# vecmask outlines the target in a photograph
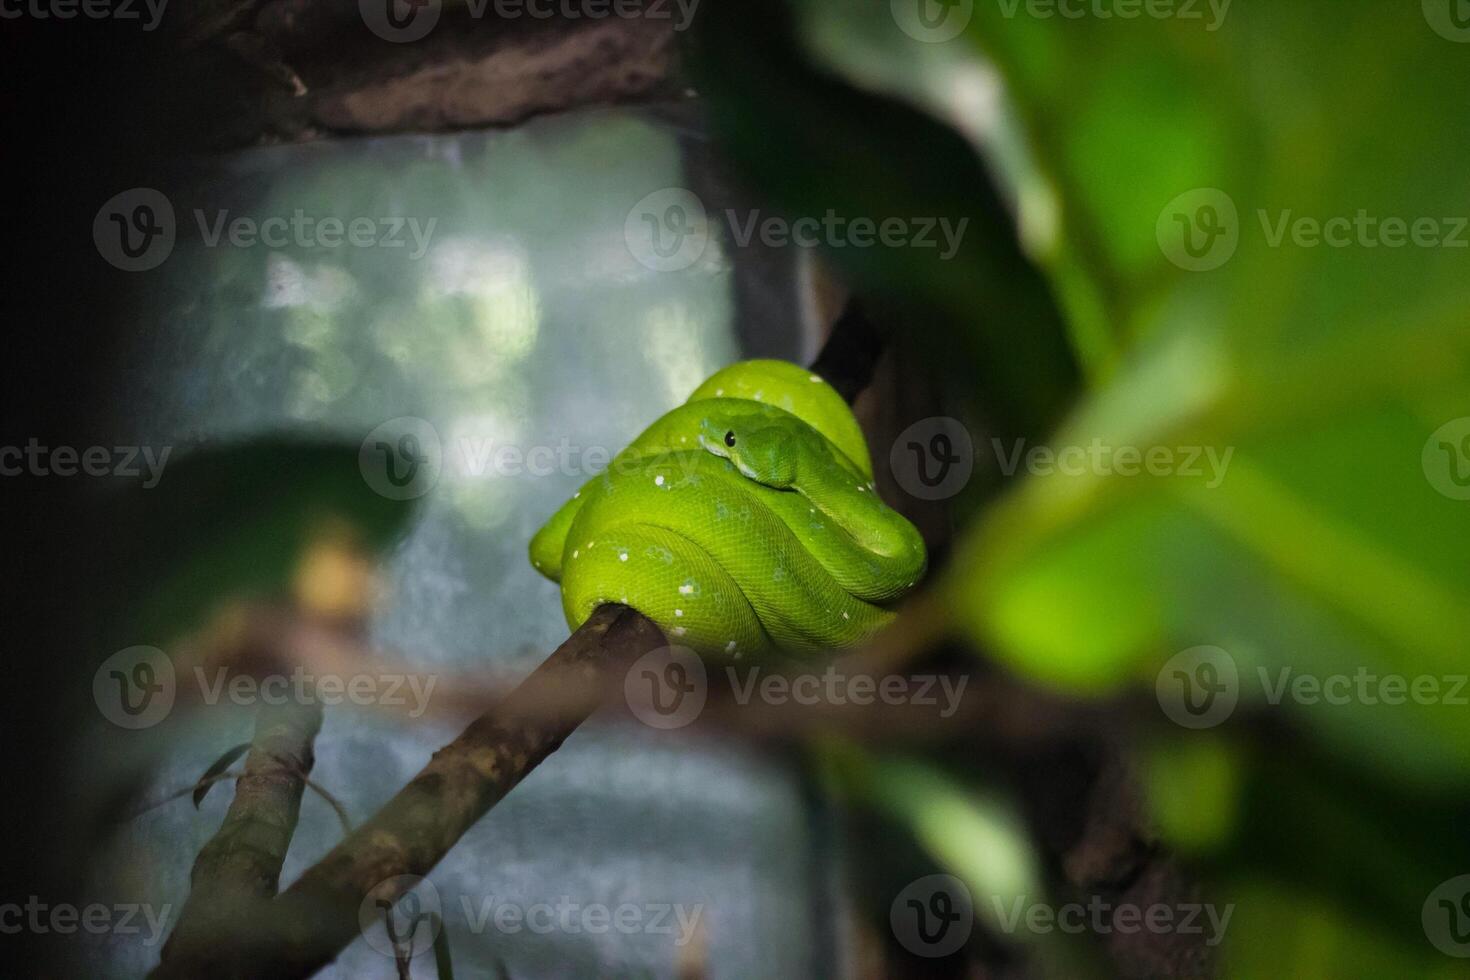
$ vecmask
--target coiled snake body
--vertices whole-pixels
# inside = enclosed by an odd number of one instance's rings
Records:
[[[854,645],[885,625],[895,615],[884,606],[901,597],[922,575],[927,557],[917,529],[878,499],[871,482],[872,466],[862,433],[845,401],[819,377],[786,362],[759,360],[726,367],[700,386],[685,404],[661,417],[612,460],[609,470],[585,484],[532,539],[529,556],[538,571],[560,584],[567,622],[575,629],[602,603],[630,605],[661,626],[673,642],[710,654],[804,653]]]

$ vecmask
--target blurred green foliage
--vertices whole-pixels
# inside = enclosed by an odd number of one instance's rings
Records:
[[[802,0],[791,23],[776,4],[745,5],[740,16],[760,22],[761,46],[708,31],[706,94],[753,175],[788,208],[809,215],[834,207],[871,215],[980,214],[967,255],[949,265],[909,255],[833,253],[861,286],[939,310],[926,341],[995,422],[997,457],[1017,433],[1054,446],[1168,447],[1230,454],[1222,478],[1024,471],[968,530],[944,585],[956,622],[989,654],[1034,680],[1085,696],[1132,687],[1152,694],[1161,665],[1187,647],[1220,646],[1238,668],[1239,707],[1218,731],[1196,733],[1155,718],[1148,780],[1160,826],[1241,909],[1226,943],[1228,976],[1465,976],[1427,941],[1419,910],[1436,884],[1470,869],[1465,831],[1470,770],[1470,713],[1462,703],[1280,697],[1272,689],[1299,675],[1463,676],[1470,625],[1470,505],[1437,486],[1429,464],[1436,430],[1470,410],[1470,286],[1464,245],[1389,244],[1383,221],[1423,222],[1464,243],[1470,184],[1463,173],[1470,137],[1456,98],[1470,89],[1470,50],[1432,26],[1434,3],[1233,4],[1199,18],[1096,16],[1097,7],[995,2],[930,4],[969,19],[957,38],[929,44],[896,28],[901,2]],[[972,140],[1010,193],[1024,244],[1045,284],[995,260],[1014,240],[1009,219],[957,157],[954,137],[929,138],[940,119]],[[1296,233],[1299,219],[1339,220],[1340,245]],[[1283,742],[1267,745],[1242,733],[1261,714],[1276,719]],[[995,105],[975,97],[998,72],[1002,94]],[[1230,234],[1207,237],[1212,217]]]
[[[278,436],[217,445],[181,454],[157,487],[122,499],[117,519],[135,546],[129,561],[132,602],[122,627],[130,634],[151,637],[161,646],[202,625],[227,601],[286,601],[303,555],[314,545],[332,541],[368,554],[385,549],[399,538],[415,511],[415,501],[393,500],[374,492],[360,471],[358,446],[344,442]]]

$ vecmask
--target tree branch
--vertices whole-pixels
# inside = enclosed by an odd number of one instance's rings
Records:
[[[641,655],[667,643],[662,631],[643,615],[622,605],[602,606],[499,705],[479,717],[455,741],[439,751],[412,781],[277,899],[257,903],[247,927],[216,931],[203,942],[187,942],[196,930],[179,927],[153,977],[159,980],[198,977],[307,977],[326,965],[360,932],[359,907],[368,898],[391,901],[413,886],[415,877],[427,874],[468,830],[585,721],[603,700],[609,683]],[[855,309],[840,318],[813,370],[833,369],[840,392],[850,400],[865,386],[883,344],[877,330]],[[207,918],[215,927],[224,924],[217,916]]]
[[[252,745],[223,823],[212,839],[199,852],[191,873],[191,890],[176,927],[160,954],[164,965],[185,963],[238,923],[238,915],[260,901],[277,895],[280,871],[297,824],[302,796],[314,758],[313,744],[323,718],[320,704],[263,705],[258,711]]]

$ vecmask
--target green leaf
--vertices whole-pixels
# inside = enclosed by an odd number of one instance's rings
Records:
[[[957,619],[1016,668],[1074,690],[1100,690],[1144,679],[1174,652],[1198,644],[1222,645],[1239,663],[1245,704],[1266,704],[1263,680],[1281,672],[1443,678],[1463,672],[1463,637],[1470,634],[1470,563],[1463,560],[1470,508],[1442,492],[1426,469],[1436,429],[1470,409],[1470,333],[1463,326],[1470,295],[1463,250],[1368,244],[1302,246],[1276,229],[1301,217],[1443,218],[1470,214],[1470,186],[1445,178],[1441,161],[1470,152],[1470,130],[1435,124],[1446,92],[1466,89],[1470,74],[1463,50],[1434,34],[1416,8],[1348,1],[1325,19],[1307,8],[1234,4],[1217,30],[1177,19],[1122,22],[1001,16],[992,5],[977,4],[968,37],[1002,67],[1023,126],[1060,198],[1060,235],[1082,256],[1121,347],[1116,370],[1100,381],[1049,444],[1170,449],[1230,454],[1222,477],[1034,473],[969,536],[951,583]],[[1309,704],[1289,699],[1285,707],[1342,752],[1366,757],[1399,779],[1429,782],[1470,779],[1470,714],[1451,705]],[[1171,262],[1170,203],[1197,187],[1226,193],[1239,214],[1237,251],[1215,269],[1187,272]],[[1351,93],[1352,125],[1332,115]]]
[[[1057,422],[1077,390],[1079,375],[1065,320],[1045,278],[1023,253],[1014,220],[992,176],[972,145],[948,126],[905,101],[851,85],[815,62],[800,42],[791,12],[778,0],[751,0],[738,5],[716,5],[701,14],[693,67],[713,120],[738,164],[766,197],[794,217],[883,220],[931,221],[930,237],[943,243],[934,221],[966,222],[953,249],[910,244],[837,245],[826,252],[861,292],[897,301],[928,328],[918,333],[936,364],[978,384],[1003,431],[1035,435]]]
[[[975,914],[995,928],[1002,927],[997,910],[1036,900],[1043,894],[1038,860],[1024,825],[1013,805],[998,795],[969,788],[944,771],[920,759],[894,755],[879,755],[847,742],[827,738],[812,749],[829,782],[838,791],[884,813],[909,828],[918,842],[942,865],[966,883],[975,899]]]
[[[121,578],[134,586],[123,619],[130,636],[146,636],[159,645],[198,625],[225,602],[244,599],[268,600],[286,593],[306,549],[325,540],[338,540],[369,554],[390,546],[408,525],[415,501],[392,500],[373,492],[359,469],[359,445],[351,443],[280,436],[202,448],[169,463],[156,488],[136,490],[120,503],[115,521],[129,542]]]

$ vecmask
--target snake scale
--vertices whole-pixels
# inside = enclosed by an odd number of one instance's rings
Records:
[[[556,512],[530,542],[531,564],[560,586],[566,619],[574,630],[602,603],[624,603],[656,622],[674,642],[705,654],[730,656],[810,653],[855,645],[888,623],[894,615],[888,607],[917,583],[926,565],[925,547],[915,527],[879,499],[872,482],[872,465],[862,432],[845,400],[821,378],[794,364],[755,359],[723,368],[698,387],[685,403],[660,417]]]

